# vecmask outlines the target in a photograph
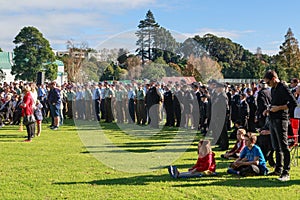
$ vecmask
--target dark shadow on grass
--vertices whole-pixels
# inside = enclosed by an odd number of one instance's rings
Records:
[[[147,185],[150,183],[157,182],[176,181],[173,187],[197,187],[201,186],[205,187],[210,186],[218,186],[241,187],[253,187],[251,188],[264,187],[266,188],[271,187],[286,187],[294,185],[300,185],[300,180],[291,180],[287,182],[280,182],[274,178],[262,177],[258,177],[254,178],[250,177],[246,178],[232,177],[223,177],[226,175],[223,173],[221,173],[216,176],[207,176],[200,178],[194,178],[174,179],[169,176],[169,174],[159,175],[149,175],[129,177],[116,178],[99,180],[95,180],[83,182],[82,181],[74,182],[58,182],[52,183],[58,185],[75,185],[79,184],[102,185]],[[184,184],[177,184],[181,182]]]
[[[96,180],[84,182],[56,182],[52,184],[63,185],[74,185],[81,184],[100,185],[147,185],[148,183],[155,182],[159,182],[166,181],[171,179],[168,173],[163,175],[149,175],[141,176],[127,177],[111,179]]]
[[[24,135],[20,134],[0,134],[0,139],[3,138],[24,138]]]
[[[229,177],[225,179],[223,178],[219,178],[224,177],[226,173],[224,173],[221,177],[221,173],[219,176],[213,177],[205,177],[204,176],[203,181],[199,181],[199,179],[197,179],[198,181],[194,183],[187,183],[174,186],[175,187],[195,187],[204,186],[202,187],[211,186],[220,186],[241,187],[251,187],[255,188],[262,187],[286,187],[294,185],[298,185],[300,184],[300,180],[291,180],[287,182],[281,182],[276,179],[277,177],[276,178],[268,177],[257,177],[255,178],[251,177],[247,177],[247,178],[235,176],[233,177]],[[209,183],[204,180],[208,180],[207,179],[212,180],[214,181]],[[191,180],[195,180],[195,178],[189,180],[193,181]]]

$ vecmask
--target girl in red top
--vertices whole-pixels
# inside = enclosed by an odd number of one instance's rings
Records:
[[[24,93],[23,102],[20,106],[22,109],[22,114],[23,118],[24,116],[33,115],[33,109],[34,101],[31,95],[30,89],[31,91],[31,89],[29,85],[25,85],[24,88],[25,89]],[[35,132],[35,123],[31,123],[31,124],[26,125],[27,133],[27,140],[23,141],[26,142],[31,142],[31,140],[34,136]]]
[[[212,151],[211,148],[210,141],[206,140],[201,140],[198,145],[198,159],[196,163],[193,167],[189,168],[188,172],[184,172],[180,173],[177,168],[176,166],[169,166],[169,171],[170,175],[174,178],[184,178],[197,177],[201,177],[203,174],[208,175],[215,173],[216,168],[215,155]]]

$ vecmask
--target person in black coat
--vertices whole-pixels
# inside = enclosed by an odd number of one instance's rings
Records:
[[[216,86],[215,93],[212,98],[211,101],[212,102],[211,119],[209,129],[212,133],[213,139],[213,144],[215,143],[219,144],[220,151],[221,150],[227,150],[229,146],[229,141],[227,131],[227,119],[229,112],[228,101],[227,96],[224,90],[224,85],[220,83],[217,83]]]
[[[146,100],[145,104],[149,114],[148,124],[152,127],[154,128],[158,128],[159,126],[159,102],[162,100],[161,95],[158,89],[157,87],[156,89],[155,82],[157,81],[152,80],[151,83],[151,85],[148,91],[147,91],[145,100]]]
[[[173,102],[175,118],[176,120],[176,127],[180,127],[181,125],[181,121],[182,115],[181,115],[183,108],[182,102],[183,102],[184,93],[181,89],[179,84],[176,84],[175,87],[176,87],[176,91],[174,93],[174,97],[173,95],[174,100]]]
[[[163,86],[165,91],[163,95],[163,105],[165,109],[166,113],[166,121],[165,126],[170,126],[170,127],[174,126],[174,112],[173,107],[174,109],[173,100],[173,95],[170,89],[170,85]]]
[[[255,97],[254,97],[251,89],[249,87],[246,92],[247,92],[247,96],[246,101],[247,102],[249,106],[249,109],[250,113],[249,111],[248,127],[248,131],[253,132],[257,131],[255,130],[256,126],[255,119],[255,115],[257,108],[256,101]]]
[[[256,100],[257,104],[256,119],[257,123],[257,127],[260,128],[264,127],[264,126],[266,123],[266,117],[267,119],[266,110],[268,109],[268,105],[272,104],[271,103],[271,93],[269,89],[267,89],[267,84],[266,84],[263,79],[262,82],[261,80],[258,86],[259,90]]]
[[[247,132],[248,130],[248,123],[249,115],[250,111],[249,106],[246,100],[246,94],[244,93],[243,92],[240,96],[240,101],[241,99],[239,106],[239,119],[242,123],[242,126],[246,128]]]
[[[231,91],[231,97],[230,108],[231,120],[233,124],[238,120],[239,120],[239,108],[240,100],[240,96],[237,89],[236,88],[232,88]]]

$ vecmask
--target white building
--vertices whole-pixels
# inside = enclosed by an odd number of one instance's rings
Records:
[[[1,82],[13,82],[15,78],[15,76],[13,75],[11,75],[11,70],[14,63],[13,60],[14,54],[11,52],[0,52],[0,69],[5,73],[5,77],[3,81],[2,79]],[[58,60],[57,60],[53,63],[57,64],[58,68],[56,83],[63,84],[66,80],[66,75],[64,72],[64,65],[62,61]]]

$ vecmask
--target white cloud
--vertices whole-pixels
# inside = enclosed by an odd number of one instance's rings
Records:
[[[42,10],[46,11],[57,10],[65,10],[63,11],[74,9],[80,9],[85,10],[83,9],[93,10],[97,9],[102,10],[107,8],[112,9],[112,8],[120,10],[125,9],[130,9],[145,5],[154,4],[157,0],[129,0],[131,1],[125,0],[71,0],[73,1],[65,0],[54,0],[48,1],[42,0],[17,0],[3,1],[0,2],[0,12],[24,12],[29,13],[33,11]]]
[[[30,0],[23,1],[15,0],[8,1],[0,1],[0,18],[6,20],[0,20],[0,27],[3,27],[0,36],[0,46],[3,50],[12,51],[14,46],[13,42],[14,38],[24,26],[34,26],[39,29],[50,42],[51,46],[55,48],[62,48],[65,44],[67,40],[71,39],[83,41],[89,41],[89,43],[97,43],[108,35],[105,35],[112,32],[119,32],[118,28],[115,24],[111,24],[109,15],[116,13],[149,5],[155,4],[157,0],[84,0],[86,1],[78,0],[69,1],[63,0],[54,0],[50,1]],[[90,44],[90,46],[95,46],[95,44]]]

